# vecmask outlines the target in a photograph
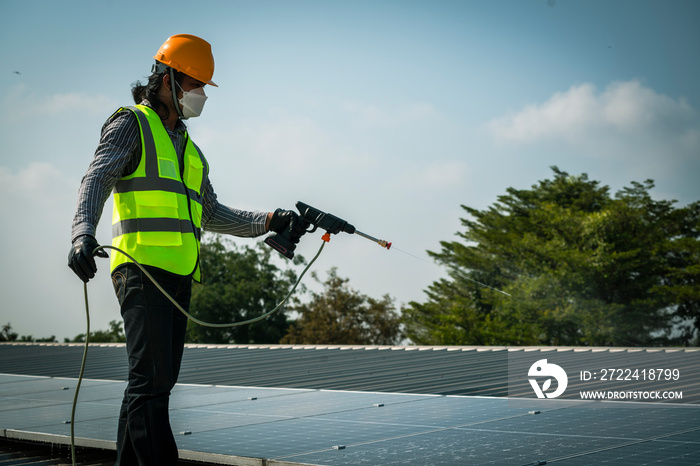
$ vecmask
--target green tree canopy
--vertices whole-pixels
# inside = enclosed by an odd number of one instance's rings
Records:
[[[19,335],[15,332],[12,331],[11,323],[10,325],[9,321],[7,324],[3,325],[0,331],[0,342],[9,342],[16,341]]]
[[[697,337],[700,321],[700,201],[677,209],[672,201],[654,201],[648,193],[654,186],[652,181],[634,182],[611,197],[608,188],[588,179],[587,175],[573,176],[553,166],[554,179],[541,181],[528,190],[509,189],[494,205],[484,211],[462,205],[468,216],[461,221],[466,230],[458,233],[459,241],[441,242],[442,251],[428,253],[448,268],[449,278],[433,283],[426,292],[429,299],[424,303],[411,302],[403,311],[408,337],[418,344],[550,345],[636,346],[641,345],[689,344]],[[502,290],[511,296],[497,292],[480,284]]]
[[[89,343],[106,343],[127,342],[123,328],[123,322],[121,321],[114,320],[109,322],[109,330],[98,330],[90,333]],[[73,342],[78,342],[82,343],[85,342],[85,333],[80,333],[72,339],[65,338],[64,343]]]
[[[34,338],[33,335],[25,335],[19,336],[16,332],[12,331],[11,323],[8,322],[0,328],[0,342],[45,342],[49,343],[56,342],[56,337],[53,335],[49,337],[39,338]]]
[[[301,317],[290,326],[288,333],[280,342],[290,344],[345,344],[368,345],[397,345],[402,339],[400,324],[400,317],[395,311],[392,299],[386,294],[380,301],[359,293],[348,286],[348,279],[339,277],[335,268],[329,271],[323,293],[312,293],[311,302],[294,307]]]
[[[254,248],[247,246],[239,247],[233,242],[218,235],[208,235],[208,239],[202,244],[200,259],[202,271],[202,283],[193,285],[190,313],[198,319],[211,323],[222,323],[237,322],[257,317],[274,308],[286,295],[296,281],[296,274],[290,269],[282,271],[271,260],[272,249],[261,244]],[[288,302],[283,309],[256,323],[236,327],[220,328],[211,328],[198,325],[193,322],[188,322],[187,341],[197,343],[237,343],[241,344],[258,343],[277,343],[284,335],[288,327],[287,312]],[[300,263],[304,259],[297,256],[294,263]]]

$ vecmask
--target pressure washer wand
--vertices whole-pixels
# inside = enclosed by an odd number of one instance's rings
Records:
[[[331,234],[337,234],[341,232],[351,234],[355,233],[376,243],[387,250],[391,247],[391,243],[383,240],[380,240],[356,230],[354,226],[346,221],[329,213],[324,212],[300,201],[295,204],[299,212],[299,216],[313,228],[305,232],[312,233],[319,228],[325,230],[324,241],[328,241]],[[291,260],[294,256],[294,251],[299,238],[292,238],[291,225],[283,232],[267,237],[264,242]]]
[[[355,230],[354,233],[359,235],[372,241],[380,245],[380,246],[389,250],[392,244],[391,242],[388,242],[384,240],[377,239],[358,230]]]

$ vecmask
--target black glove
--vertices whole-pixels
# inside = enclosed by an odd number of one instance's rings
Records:
[[[97,268],[93,254],[104,258],[108,257],[107,253],[103,250],[94,251],[99,245],[95,238],[89,235],[84,235],[79,237],[73,242],[68,258],[68,265],[81,280],[86,283],[95,276]]]
[[[278,209],[273,213],[268,230],[281,234],[283,234],[287,228],[289,228],[290,238],[295,244],[299,242],[300,237],[304,235],[307,229],[310,225],[308,221],[299,216],[296,212],[289,210]]]

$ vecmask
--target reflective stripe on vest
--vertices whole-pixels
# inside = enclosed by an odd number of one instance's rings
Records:
[[[130,219],[122,220],[118,223],[112,226],[112,233],[113,237],[131,233],[144,232],[154,232],[158,231],[171,232],[194,233],[196,238],[200,241],[200,229],[193,229],[192,221],[186,220],[180,220],[172,218],[143,218],[141,219]]]
[[[123,250],[140,263],[157,267],[179,275],[192,275],[197,282],[200,278],[199,255],[201,233],[202,193],[208,170],[207,161],[187,136],[181,165],[171,139],[156,112],[148,107],[139,105],[122,108],[132,111],[137,118],[140,127],[142,151],[138,167],[133,173],[119,180],[114,189],[114,204],[112,228],[112,245]],[[119,265],[130,261],[123,254],[113,251],[111,255],[111,268],[113,272]]]

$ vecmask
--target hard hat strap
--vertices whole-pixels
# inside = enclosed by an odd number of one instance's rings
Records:
[[[178,114],[181,119],[185,119],[181,109],[180,108],[179,102],[177,98],[175,74],[175,70],[171,67],[169,69],[171,83],[171,87],[172,97],[173,103]]]

